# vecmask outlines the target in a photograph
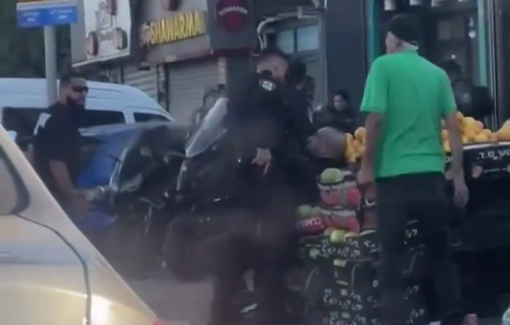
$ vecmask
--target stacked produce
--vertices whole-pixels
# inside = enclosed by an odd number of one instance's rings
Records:
[[[498,132],[494,133],[490,130],[484,127],[484,122],[478,121],[471,117],[464,117],[461,112],[457,112],[457,116],[462,134],[462,140],[463,144],[494,142],[498,141]],[[446,153],[450,153],[449,135],[447,130],[443,128],[442,133],[443,147]]]
[[[484,143],[502,141],[510,141],[510,120],[504,123],[502,127],[498,131],[494,132],[484,126],[483,122],[476,120],[471,117],[464,117],[462,113],[458,112],[456,114],[462,134],[462,140],[464,144],[480,143]],[[366,131],[364,127],[360,127],[352,134],[347,134],[346,137],[347,142],[344,157],[347,163],[354,163],[358,161],[362,158],[365,151],[365,147]],[[444,151],[448,153],[450,152],[449,136],[448,132],[444,127],[444,123],[443,121],[442,138]]]
[[[357,184],[356,178],[357,170],[353,168],[325,170],[317,180],[321,195],[321,202],[317,207],[302,206],[297,209],[298,220],[297,225],[302,234],[300,249],[300,257],[319,266],[321,275],[330,277],[328,284],[324,289],[320,306],[324,312],[324,324],[367,325],[377,325],[379,317],[379,299],[376,262],[380,250],[377,241],[377,222],[375,214],[375,192],[373,187],[362,187]],[[411,281],[407,291],[409,305],[408,324],[417,324],[424,321],[425,309],[421,299],[420,287]],[[409,224],[406,243],[409,248],[409,268],[403,271],[410,277],[419,271],[419,263],[416,257],[421,254],[421,250],[417,249],[417,224]],[[361,130],[352,140],[353,148],[357,155],[364,142],[362,140],[364,135]]]
[[[354,163],[358,160],[364,155],[365,149],[366,130],[364,127],[360,127],[352,134],[347,133],[346,137],[347,141],[344,157],[347,163]]]

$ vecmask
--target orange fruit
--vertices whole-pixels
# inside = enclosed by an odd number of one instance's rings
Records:
[[[479,121],[476,121],[477,129],[480,131],[484,129],[484,125],[483,122]]]
[[[480,131],[488,136],[491,136],[493,134],[491,130],[487,129],[482,129],[484,130]]]
[[[488,136],[484,133],[480,133],[476,135],[473,140],[476,142],[481,143],[490,141],[489,140],[489,136]]]

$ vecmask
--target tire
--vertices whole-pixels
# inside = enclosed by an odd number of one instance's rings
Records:
[[[184,282],[197,282],[201,280],[205,277],[205,270],[201,266],[200,258],[196,254],[199,240],[195,237],[195,230],[192,226],[179,224],[178,222],[172,222],[168,227],[165,236],[162,250],[166,268],[169,273],[177,279]]]

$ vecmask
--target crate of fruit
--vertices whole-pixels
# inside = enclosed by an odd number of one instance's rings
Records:
[[[321,205],[331,207],[337,207],[343,209],[350,209],[355,210],[359,209],[361,199],[361,195],[359,191],[357,180],[357,169],[352,167],[348,168],[328,168],[323,171],[318,178],[317,183],[319,189],[321,200]]]

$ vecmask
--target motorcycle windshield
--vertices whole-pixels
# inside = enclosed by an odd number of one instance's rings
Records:
[[[214,106],[210,110],[202,121],[200,125],[188,142],[185,149],[186,157],[190,158],[201,154],[217,141],[225,132],[225,130],[222,122],[227,112],[227,106],[228,98],[223,97],[218,99]]]

